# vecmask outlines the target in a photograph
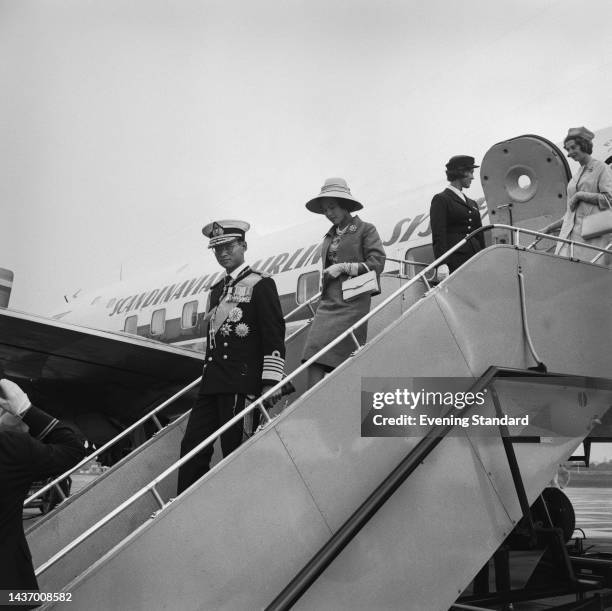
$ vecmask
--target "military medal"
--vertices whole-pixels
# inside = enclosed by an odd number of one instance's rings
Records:
[[[251,301],[252,291],[252,287],[244,285],[239,283],[233,287],[232,295],[230,301],[237,303],[247,303]]]

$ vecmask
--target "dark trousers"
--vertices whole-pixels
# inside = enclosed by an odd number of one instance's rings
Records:
[[[181,457],[185,455],[232,418],[236,414],[244,409],[246,396],[235,394],[199,394],[194,404],[181,445]],[[179,494],[210,470],[210,462],[213,452],[213,443],[199,452],[179,469],[177,490]],[[221,445],[223,456],[227,456],[241,444],[243,439],[243,421],[241,420],[221,436]]]

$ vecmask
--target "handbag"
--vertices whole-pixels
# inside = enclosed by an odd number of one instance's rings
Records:
[[[583,218],[582,225],[582,237],[585,239],[590,239],[598,237],[608,233],[612,233],[612,208],[589,215]]]
[[[380,293],[380,290],[377,276],[375,271],[370,271],[366,264],[367,272],[358,276],[353,277],[346,280],[341,284],[343,301],[347,302],[353,300],[364,294],[372,295]]]

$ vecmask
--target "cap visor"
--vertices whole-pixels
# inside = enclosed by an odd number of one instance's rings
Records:
[[[219,245],[229,243],[242,238],[242,236],[238,234],[234,235],[229,234],[221,236],[215,237],[210,239],[209,243],[208,248],[213,248]]]

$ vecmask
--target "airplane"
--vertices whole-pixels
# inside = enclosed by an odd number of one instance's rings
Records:
[[[69,308],[52,314],[53,318],[95,328],[134,334],[174,345],[203,351],[205,339],[203,325],[209,288],[225,274],[211,255],[206,260],[190,263],[143,278],[120,282],[98,289],[77,294]],[[252,268],[273,276],[277,285],[284,315],[318,293],[321,263],[318,245],[329,225],[325,217],[309,223],[265,236],[260,242],[249,243],[247,259]],[[427,199],[446,186],[441,182],[439,188],[423,195],[422,202],[405,201],[375,208],[365,207],[362,217],[377,227],[390,260],[385,269],[386,274],[404,271],[413,276],[415,268],[402,270],[396,260],[410,260],[428,264],[433,261]],[[608,159],[612,154],[612,127],[597,132],[596,141],[598,145],[593,154],[596,159]],[[485,199],[477,196],[483,223],[491,221]],[[553,218],[551,214],[523,225],[533,229],[543,226]],[[290,331],[309,314],[304,310],[291,326]],[[564,204],[559,202],[557,219],[564,213]],[[420,208],[422,212],[409,216],[406,211]]]
[[[112,436],[127,422],[134,421],[147,410],[200,374],[205,344],[205,315],[210,287],[226,273],[217,264],[211,251],[206,260],[186,264],[94,290],[78,292],[65,309],[43,318],[0,308],[0,365],[7,374],[30,388],[30,393],[59,416],[75,419],[97,445]],[[330,223],[322,216],[298,227],[284,230],[251,243],[247,233],[247,261],[253,268],[273,276],[278,288],[283,314],[287,315],[319,292],[321,268],[319,244]],[[399,195],[389,206],[365,207],[361,217],[377,227],[388,257],[384,275],[410,278],[434,259],[428,210],[430,198],[446,185],[441,181],[439,187],[419,193],[420,201],[406,201]],[[565,200],[561,198],[545,211],[529,210],[519,218],[513,218],[505,202],[492,208],[485,200],[468,192],[469,196],[478,201],[484,226],[490,222],[516,224],[531,229],[538,229],[561,217],[565,210]],[[594,158],[606,159],[612,155],[612,127],[596,132]],[[11,270],[0,270],[0,300],[8,305],[13,277]],[[563,160],[566,184],[572,174],[562,151],[546,139],[533,135],[536,142],[548,147]],[[288,319],[288,334],[304,324],[311,311],[304,308]],[[527,163],[513,188],[527,190],[535,178]],[[486,245],[509,240],[503,232],[488,232]],[[421,212],[414,214],[407,211],[420,208]],[[544,244],[537,248],[551,248],[551,244]],[[83,407],[84,395],[88,406]]]
[[[96,290],[80,293],[69,305],[69,309],[52,314],[53,318],[100,329],[134,334],[178,346],[203,350],[204,335],[203,326],[209,288],[225,274],[210,250],[208,256],[204,254],[202,262],[192,263],[144,278],[119,282]],[[322,217],[297,229],[290,229],[266,236],[260,243],[250,241],[247,233],[247,261],[252,268],[273,276],[278,288],[282,309],[285,315],[318,293],[321,269],[319,245],[330,224]],[[370,210],[366,207],[361,217],[377,226],[389,259],[411,259],[426,263],[433,261],[428,213],[424,211],[413,216],[406,213],[413,205],[398,204]],[[390,260],[386,268],[386,273],[398,273],[399,263]],[[308,314],[306,309],[292,325],[299,325]]]

